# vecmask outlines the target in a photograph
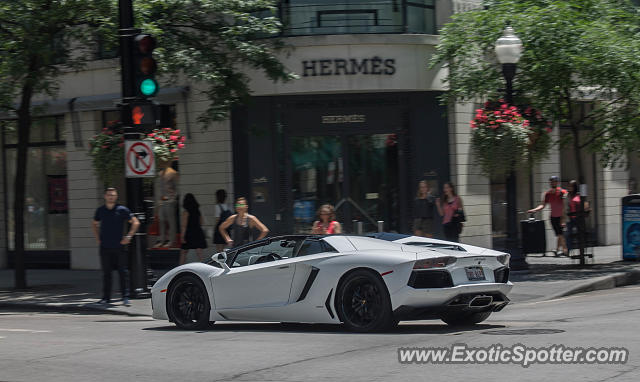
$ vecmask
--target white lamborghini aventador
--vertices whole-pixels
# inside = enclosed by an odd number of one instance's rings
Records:
[[[503,309],[510,302],[506,296],[513,286],[509,281],[509,255],[488,249],[438,240],[398,234],[380,233],[370,237],[342,235],[325,236],[309,235],[293,235],[272,237],[216,254],[206,263],[191,263],[174,268],[158,280],[152,288],[153,318],[173,321],[179,328],[190,329],[202,328],[216,321],[265,321],[311,323],[342,323],[350,330],[364,332],[386,330],[401,320],[441,319],[451,325],[472,324],[483,321],[493,312]]]

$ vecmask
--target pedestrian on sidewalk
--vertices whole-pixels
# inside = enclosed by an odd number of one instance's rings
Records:
[[[568,210],[567,215],[569,219],[566,226],[565,239],[567,246],[569,252],[573,249],[573,239],[578,237],[580,227],[579,220],[581,218],[580,214],[589,211],[589,203],[585,201],[584,204],[584,210],[582,210],[581,200],[581,196],[579,192],[579,186],[577,180],[571,180],[569,184],[568,198]]]
[[[213,243],[215,244],[217,252],[222,252],[226,246],[226,242],[219,230],[221,224],[233,214],[230,209],[225,203],[227,195],[226,191],[224,189],[220,189],[216,191],[216,197],[217,203],[215,207],[215,216],[216,220],[214,232],[213,237]]]
[[[564,236],[563,231],[565,225],[564,218],[565,213],[564,200],[567,195],[567,191],[558,186],[558,176],[551,176],[549,179],[550,185],[550,189],[546,191],[540,205],[527,211],[529,213],[533,213],[541,211],[548,203],[551,209],[551,215],[550,219],[552,227],[557,238],[556,256],[561,253],[567,256],[568,250]]]
[[[317,212],[319,219],[313,223],[312,230],[312,234],[324,234],[329,235],[334,234],[338,234],[342,233],[341,227],[340,223],[335,220],[335,210],[332,204],[324,204],[319,208]]]
[[[112,275],[114,268],[118,271],[123,304],[129,306],[128,275],[127,265],[128,258],[125,246],[130,243],[140,224],[138,220],[127,207],[117,203],[118,193],[115,188],[106,188],[104,195],[105,204],[95,210],[92,227],[95,237],[100,249],[100,256],[103,275],[103,291],[102,298],[99,302],[105,304],[110,303]],[[131,223],[127,234],[123,236],[124,222]]]
[[[462,230],[462,224],[461,220],[464,215],[463,210],[462,199],[456,194],[454,186],[451,182],[445,182],[443,186],[443,198],[437,198],[436,205],[439,213],[443,218],[442,223],[446,240],[455,242],[459,242],[459,236]]]
[[[191,249],[195,249],[198,257],[201,262],[203,261],[202,251],[207,247],[205,236],[202,227],[204,220],[199,208],[199,204],[192,193],[187,193],[183,200],[183,206],[184,210],[182,214],[181,225],[182,229],[181,236],[183,239],[179,261],[180,266],[185,263],[187,253]]]
[[[413,224],[414,236],[433,237],[433,222],[435,203],[435,197],[433,196],[426,180],[421,180],[418,184],[418,188],[413,205],[413,211],[414,217]]]
[[[254,241],[252,229],[256,229],[260,231],[259,236],[254,240],[259,240],[263,238],[268,234],[269,230],[257,217],[249,214],[248,211],[248,204],[246,198],[242,197],[237,197],[235,205],[236,213],[224,221],[220,226],[219,231],[229,247],[235,247]],[[232,228],[231,237],[227,230],[230,226]]]

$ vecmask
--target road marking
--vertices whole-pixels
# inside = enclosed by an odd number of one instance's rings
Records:
[[[52,331],[46,330],[40,330],[20,329],[14,329],[0,328],[0,331],[9,332],[20,332],[39,333],[49,333]]]

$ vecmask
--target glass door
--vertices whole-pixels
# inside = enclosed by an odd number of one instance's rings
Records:
[[[371,135],[353,135],[347,137],[348,177],[349,196],[351,219],[363,222],[363,232],[377,232],[378,221],[383,221],[385,231],[398,230],[399,193],[398,188],[398,143],[396,134],[375,134]]]
[[[309,137],[291,137],[291,146],[292,181],[294,233],[310,233],[313,222],[316,218],[316,210],[323,204],[328,203],[335,206],[343,197],[344,179],[342,155],[342,145],[340,136],[311,136]]]
[[[336,209],[336,219],[342,224],[344,232],[355,232],[354,221],[363,222],[363,232],[377,232],[378,221],[383,221],[385,230],[398,231],[399,216],[398,147],[396,134],[357,135],[329,136],[304,136],[291,138],[291,150],[293,217],[293,233],[310,233],[313,221],[317,219],[316,212],[321,205],[326,203],[334,205]]]

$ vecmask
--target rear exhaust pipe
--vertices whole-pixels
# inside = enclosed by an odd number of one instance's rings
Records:
[[[476,296],[469,302],[468,306],[471,308],[486,307],[490,305],[493,301],[493,297],[491,296]]]

